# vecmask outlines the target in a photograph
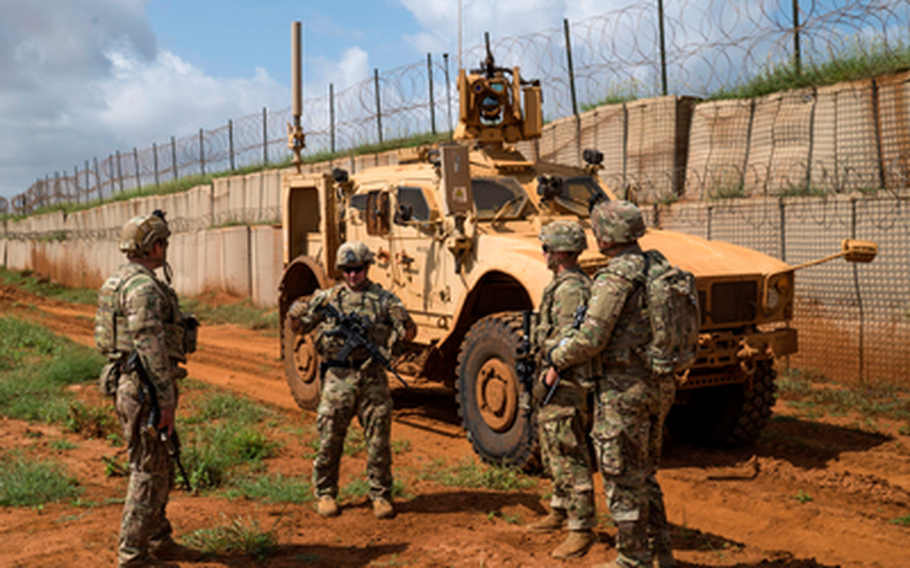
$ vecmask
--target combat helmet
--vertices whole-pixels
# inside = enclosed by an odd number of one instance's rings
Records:
[[[144,257],[148,255],[156,242],[167,239],[171,234],[163,211],[155,210],[151,215],[132,217],[123,227],[120,238],[119,249],[131,257],[135,256]]]
[[[358,241],[352,241],[342,244],[337,250],[335,267],[339,269],[349,265],[370,264],[374,263],[374,256],[365,243]]]
[[[539,240],[550,250],[556,252],[581,252],[587,248],[587,238],[583,228],[577,221],[571,220],[556,220],[542,227],[539,234]]]
[[[599,248],[603,250],[617,244],[625,244],[634,242],[645,234],[645,224],[640,211],[637,206],[630,202],[619,200],[602,201],[595,206],[591,213],[591,221],[593,229]]]

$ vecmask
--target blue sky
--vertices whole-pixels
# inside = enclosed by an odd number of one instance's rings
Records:
[[[25,191],[35,180],[58,171],[69,172],[89,159],[156,143],[225,124],[228,119],[289,106],[290,23],[296,19],[305,23],[305,85],[308,96],[325,96],[329,82],[338,90],[369,77],[374,69],[387,70],[448,52],[454,65],[457,53],[458,5],[462,7],[464,48],[481,43],[484,30],[491,30],[496,37],[523,35],[559,26],[563,18],[574,20],[600,14],[625,3],[615,0],[359,0],[351,1],[221,0],[0,0],[0,196],[10,198]]]

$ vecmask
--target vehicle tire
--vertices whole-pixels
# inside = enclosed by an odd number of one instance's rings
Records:
[[[510,312],[485,316],[472,326],[462,342],[458,357],[456,388],[460,418],[474,450],[485,462],[527,469],[536,466],[538,453],[536,419],[524,408],[530,401],[515,371],[515,350],[521,339],[521,313]]]
[[[776,371],[771,360],[757,361],[751,389],[746,391],[746,385],[740,384],[701,389],[694,391],[686,405],[674,407],[667,420],[668,427],[672,435],[686,441],[698,444],[723,447],[743,446],[755,442],[771,416],[776,397]]]
[[[321,391],[321,381],[319,375],[320,358],[315,349],[313,334],[298,335],[290,326],[290,318],[285,317],[282,332],[282,339],[285,374],[293,397],[300,408],[307,410],[314,410],[318,407]]]

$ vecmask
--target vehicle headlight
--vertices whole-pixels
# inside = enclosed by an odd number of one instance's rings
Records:
[[[765,308],[766,315],[770,315],[777,311],[789,300],[792,290],[792,273],[787,273],[773,276],[768,282],[766,287]]]

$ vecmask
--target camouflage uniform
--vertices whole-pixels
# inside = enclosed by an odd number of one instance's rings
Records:
[[[317,423],[320,439],[320,447],[314,463],[313,479],[317,498],[327,496],[336,498],[338,489],[339,465],[348,426],[355,413],[363,428],[368,447],[367,473],[371,499],[391,499],[392,482],[390,441],[392,412],[392,402],[385,370],[381,365],[371,360],[368,353],[361,349],[353,352],[347,361],[327,368],[323,380]],[[317,293],[307,302],[297,301],[289,311],[289,316],[299,320],[298,332],[307,333],[318,327],[316,347],[324,361],[332,361],[343,345],[343,339],[326,336],[324,332],[335,327],[335,322],[325,318],[316,308],[329,301],[343,314],[355,313],[371,322],[369,339],[379,348],[391,347],[414,323],[398,298],[375,283],[369,282],[361,291],[350,290],[344,283]]]
[[[588,388],[591,380],[587,372],[587,364],[565,370],[554,394],[548,404],[538,408],[537,416],[542,459],[545,469],[552,475],[554,492],[551,502],[551,509],[566,511],[569,530],[586,530],[596,526],[595,509],[593,495],[592,468],[587,445],[587,436],[591,423],[588,405]],[[577,267],[562,271],[544,290],[540,310],[540,320],[534,332],[535,347],[544,352],[547,345],[554,345],[571,329],[577,306],[586,304],[590,295],[590,278]]]
[[[548,353],[555,368],[562,369],[593,359],[600,361],[602,375],[597,385],[595,414],[592,437],[604,483],[608,507],[619,528],[617,540],[618,564],[622,566],[650,566],[652,550],[658,556],[670,555],[669,535],[661,490],[655,476],[659,460],[663,423],[672,401],[675,387],[672,376],[651,374],[640,354],[652,336],[642,281],[645,267],[644,254],[637,244],[632,244],[596,273],[586,318],[582,326]],[[613,242],[634,243],[644,232],[643,222]],[[599,208],[616,206],[614,201],[596,207],[591,221],[597,223]],[[614,243],[604,241],[597,235],[602,251]]]
[[[137,263],[131,262],[124,265],[104,284],[99,295],[99,308],[96,318],[96,337],[108,334],[116,337],[116,349],[105,353],[116,365],[121,365],[129,351],[136,349],[155,387],[160,408],[164,410],[176,408],[178,395],[175,381],[186,373],[177,363],[186,361],[182,346],[182,328],[179,324],[181,316],[176,294],[168,285],[160,281],[151,270]],[[143,560],[147,554],[149,545],[168,540],[172,531],[166,512],[169,491],[173,483],[173,463],[165,447],[148,427],[151,408],[149,396],[136,373],[121,374],[116,390],[115,407],[127,445],[131,473],[122,516],[118,548],[118,561],[123,565]],[[106,329],[113,325],[115,330]]]

